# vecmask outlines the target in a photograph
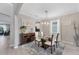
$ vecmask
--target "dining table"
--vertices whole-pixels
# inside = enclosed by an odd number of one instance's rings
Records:
[[[41,40],[42,44],[41,47],[45,49],[49,47],[46,45],[45,44],[46,41],[50,40],[50,37],[42,37]]]

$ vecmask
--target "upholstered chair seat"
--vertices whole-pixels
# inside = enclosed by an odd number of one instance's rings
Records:
[[[38,39],[35,40],[40,41],[42,40],[38,38]]]
[[[51,46],[51,41],[46,41],[45,44]],[[52,45],[55,45],[55,43],[52,43]]]

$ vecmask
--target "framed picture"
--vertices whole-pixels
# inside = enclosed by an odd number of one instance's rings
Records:
[[[2,26],[0,26],[0,35],[3,35],[4,34],[4,30]]]
[[[6,36],[10,35],[10,26],[7,24],[1,24],[0,27],[0,35],[2,35]]]

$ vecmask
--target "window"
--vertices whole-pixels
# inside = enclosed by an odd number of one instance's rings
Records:
[[[57,22],[52,22],[52,31],[53,33],[57,33]]]

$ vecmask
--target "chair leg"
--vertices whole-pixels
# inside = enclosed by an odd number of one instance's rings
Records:
[[[59,42],[56,42],[56,48],[58,48]]]
[[[47,49],[47,45],[43,44],[45,45],[43,46],[45,50]]]
[[[38,42],[38,48],[40,46],[40,42]]]
[[[56,49],[58,46],[57,45],[57,41],[56,44]]]
[[[54,52],[55,50],[55,45],[53,46],[54,48]]]
[[[51,45],[51,55],[53,52],[53,51],[52,51],[54,47],[54,52],[55,52],[55,45],[53,45],[53,48]]]
[[[51,55],[53,53],[52,50],[52,45],[51,48]]]

